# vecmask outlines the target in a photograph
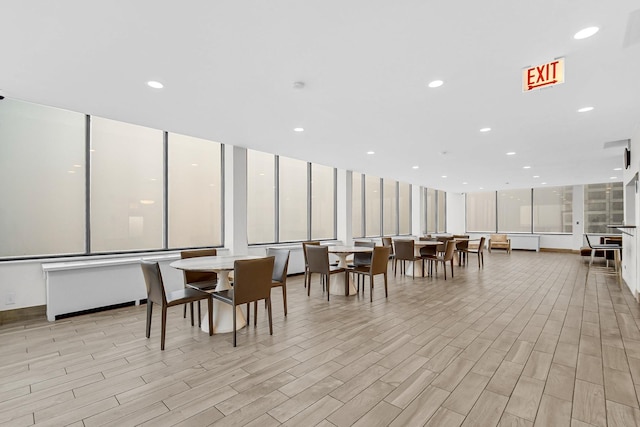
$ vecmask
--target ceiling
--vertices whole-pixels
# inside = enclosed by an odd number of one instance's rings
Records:
[[[534,3],[499,0],[441,2],[418,0],[285,1],[281,0],[160,2],[148,0],[95,2],[2,0],[0,4],[0,89],[5,96],[180,133],[445,190],[459,192],[589,183],[622,180],[622,147],[604,148],[604,143],[631,138],[640,124],[640,3],[636,0],[540,0]],[[522,69],[558,58],[565,57],[566,83],[523,94]],[[575,40],[573,34],[590,25],[601,29],[591,38]],[[162,81],[164,89],[152,89],[145,84],[150,80]],[[426,86],[436,78],[445,81],[439,89]],[[579,107],[594,106],[591,112],[577,113]],[[303,89],[294,89],[294,82],[304,82]]]

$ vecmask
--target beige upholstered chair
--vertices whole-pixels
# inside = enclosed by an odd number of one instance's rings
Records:
[[[494,249],[506,249],[507,253],[511,253],[511,242],[506,234],[491,234],[488,243],[488,249],[490,253]]]
[[[374,276],[380,274],[384,274],[385,297],[388,297],[387,282],[387,276],[388,262],[390,251],[390,247],[386,246],[375,246],[373,249],[373,253],[371,263],[366,266],[356,266],[351,271],[356,274],[361,275],[368,275],[370,278],[370,300],[372,303],[372,295]],[[364,282],[362,288],[364,295]]]
[[[270,335],[273,335],[272,320],[272,311],[270,295],[272,284],[272,278],[274,267],[274,257],[273,257],[245,260],[236,260],[234,263],[234,284],[233,289],[216,291],[211,294],[214,299],[233,306],[233,346],[236,347],[236,306],[244,304],[247,304],[247,323],[249,323],[249,303],[265,299],[266,303],[269,323]]]
[[[147,309],[146,338],[150,337],[153,304],[157,304],[161,306],[162,311],[161,322],[161,350],[164,350],[165,346],[167,311],[168,307],[184,304],[191,303],[195,301],[207,300],[208,306],[209,335],[213,335],[213,319],[212,315],[213,307],[210,293],[190,288],[186,288],[168,293],[165,291],[159,266],[157,262],[141,261],[141,266],[147,290]]]

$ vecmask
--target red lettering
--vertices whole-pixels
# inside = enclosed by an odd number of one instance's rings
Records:
[[[559,61],[555,61],[549,64],[551,66],[552,70],[552,78],[555,79],[556,79],[556,67],[558,63],[559,65]]]
[[[543,74],[543,73],[545,66],[543,65],[544,66],[536,67],[536,71],[538,72],[538,78],[535,83],[537,83],[541,81],[544,81]]]
[[[528,86],[530,86],[534,84],[533,79],[534,77],[533,72],[535,69],[536,68],[531,68],[527,70],[527,75],[528,77],[527,82]]]

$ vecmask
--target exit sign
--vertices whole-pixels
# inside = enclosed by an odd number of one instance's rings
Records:
[[[523,92],[527,92],[542,88],[564,83],[564,58],[560,58],[551,62],[536,66],[530,67],[523,69]]]

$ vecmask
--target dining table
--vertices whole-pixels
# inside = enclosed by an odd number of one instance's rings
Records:
[[[232,288],[229,278],[230,273],[234,270],[234,263],[238,260],[248,260],[261,258],[260,256],[244,255],[232,255],[228,256],[210,256],[181,259],[170,263],[170,266],[174,268],[187,271],[208,272],[215,272],[218,276],[218,281],[214,292],[217,291],[227,290]],[[214,299],[213,302],[213,333],[227,333],[233,331],[233,307]],[[236,307],[236,330],[240,329],[246,325],[246,319],[240,307]],[[201,325],[203,331],[208,332],[208,321],[203,320],[208,318],[208,312],[205,311]]]
[[[374,248],[363,246],[353,246],[335,245],[333,246],[328,246],[328,252],[337,256],[339,260],[338,267],[346,269],[348,268],[347,257],[352,254],[359,253],[372,253]],[[336,295],[346,295],[344,296],[356,295],[357,291],[353,283],[349,279],[348,273],[344,275],[340,274],[336,274],[334,278],[330,281],[330,286],[329,293]]]

